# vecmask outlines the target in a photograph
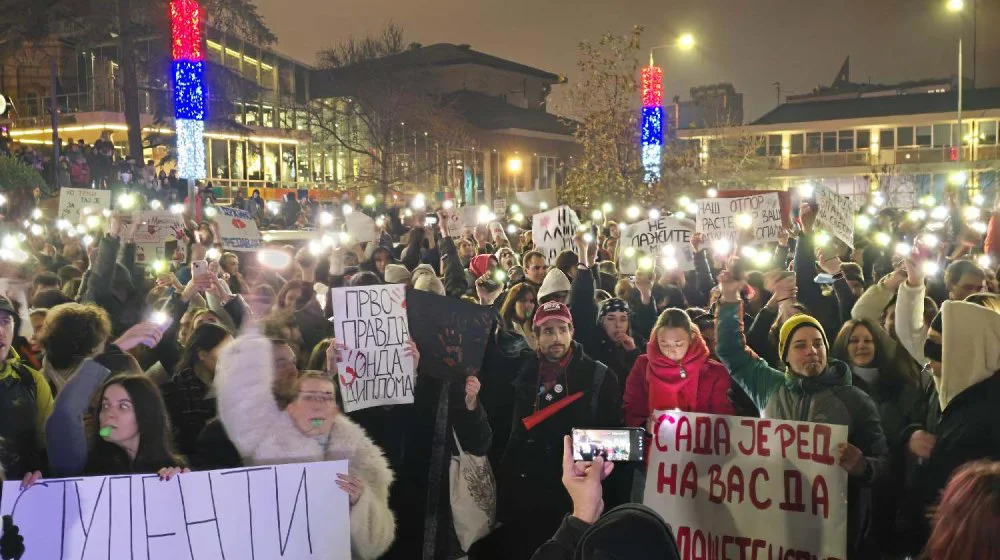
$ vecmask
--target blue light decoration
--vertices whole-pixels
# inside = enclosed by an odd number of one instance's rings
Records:
[[[641,136],[641,157],[644,170],[644,182],[651,184],[659,182],[661,175],[662,153],[664,126],[664,113],[662,105],[663,91],[663,70],[654,66],[643,67],[641,77],[642,89]]]
[[[179,178],[193,180],[205,179],[207,175],[204,138],[207,98],[204,77],[204,51],[202,47],[204,12],[197,0],[171,0],[170,5],[172,40],[174,100]]]

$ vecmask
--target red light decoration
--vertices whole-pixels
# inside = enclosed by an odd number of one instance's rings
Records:
[[[173,0],[170,4],[170,13],[172,25],[172,56],[174,61],[185,60],[195,62],[203,60],[204,56],[202,41],[203,7],[195,0]]]
[[[651,66],[649,67],[643,67],[641,71],[642,103],[643,107],[649,108],[662,106],[663,98],[663,71],[660,67]]]

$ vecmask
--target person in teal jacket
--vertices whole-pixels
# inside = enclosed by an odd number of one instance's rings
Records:
[[[717,311],[717,355],[730,372],[731,378],[745,390],[765,418],[843,425],[848,427],[848,443],[839,445],[835,452],[839,465],[849,473],[848,496],[848,558],[877,558],[877,544],[870,538],[871,514],[871,488],[888,470],[888,448],[876,407],[870,397],[859,388],[852,386],[850,367],[843,362],[827,358],[830,344],[819,321],[805,314],[794,315],[781,326],[779,337],[779,354],[785,370],[779,371],[751,352],[745,345],[742,320],[743,312],[739,294],[744,282],[735,280],[729,271],[723,271],[719,278],[721,297]]]

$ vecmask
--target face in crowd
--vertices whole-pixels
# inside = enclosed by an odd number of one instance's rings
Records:
[[[656,335],[656,340],[660,351],[664,356],[673,361],[678,363],[682,362],[687,353],[691,343],[692,334],[683,328],[677,327],[664,327],[657,330]]]
[[[299,372],[297,366],[296,357],[291,347],[287,344],[282,343],[280,344],[273,344],[273,362],[275,377],[273,391],[277,395],[287,397],[291,396],[294,392],[295,386]]]
[[[820,375],[825,371],[827,364],[827,351],[824,339],[820,331],[814,327],[804,326],[796,329],[789,343],[786,361],[794,374],[806,377],[812,377]]]
[[[525,276],[527,280],[536,285],[541,285],[547,272],[547,266],[543,257],[535,257],[527,260],[524,264]]]
[[[853,328],[848,340],[848,357],[852,365],[859,367],[871,367],[875,359],[876,351],[875,341],[873,336],[869,329],[863,325],[858,325]]]
[[[550,361],[558,361],[564,358],[569,350],[574,331],[572,325],[562,321],[554,320],[550,320],[536,328],[536,333],[538,340],[538,351],[544,358]]]
[[[297,382],[298,388],[296,396],[287,407],[287,411],[299,431],[308,436],[315,436],[329,433],[333,420],[339,413],[335,398],[336,387],[331,380],[314,377],[305,377]]]
[[[530,320],[533,316],[536,308],[536,299],[534,293],[529,289],[521,290],[520,296],[516,302],[515,307],[515,314],[518,321],[519,322],[523,323]]]
[[[9,355],[14,336],[14,320],[13,315],[8,312],[0,311],[0,362],[5,361]]]
[[[114,384],[107,387],[102,398],[101,407],[99,414],[99,421],[103,434],[106,430],[108,435],[104,436],[105,440],[118,445],[126,449],[137,449],[139,441],[139,430],[135,412],[134,402],[125,387],[119,384]]]
[[[616,342],[629,333],[629,313],[621,311],[614,311],[606,314],[602,319],[602,325],[609,340]]]

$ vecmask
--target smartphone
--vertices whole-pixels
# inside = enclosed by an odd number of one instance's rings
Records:
[[[192,272],[192,277],[197,278],[208,274],[208,262],[205,260],[197,260],[192,262],[191,266]]]
[[[613,462],[640,462],[644,460],[645,452],[645,430],[641,428],[573,428],[572,432],[573,448],[573,458],[577,461],[591,461],[598,456]]]
[[[437,224],[439,219],[435,216],[426,216],[425,219],[425,226],[432,226]]]

